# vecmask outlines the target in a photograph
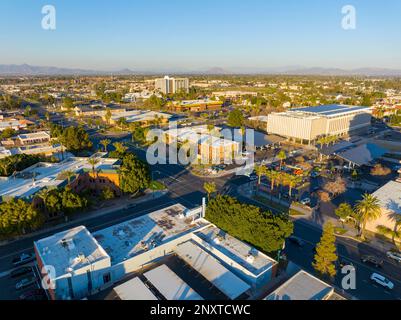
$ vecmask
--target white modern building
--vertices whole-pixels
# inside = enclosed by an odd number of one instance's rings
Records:
[[[320,137],[330,135],[345,136],[356,131],[366,130],[371,124],[372,111],[370,107],[338,105],[322,105],[322,106],[299,108],[291,109],[285,112],[277,113],[272,113],[268,115],[267,124],[267,132],[271,134],[275,134],[304,143],[313,143]]]
[[[277,262],[256,249],[225,233],[204,219],[205,206],[190,210],[179,204],[171,206],[90,234],[85,227],[74,228],[35,242],[34,246],[39,266],[54,265],[56,270],[55,274],[44,272],[43,276],[47,275],[56,286],[48,292],[53,299],[81,299],[97,293],[107,288],[111,289],[116,284],[114,291],[122,299],[153,300],[160,297],[169,300],[205,300],[210,288],[226,299],[236,299],[250,296],[275,275],[277,267]],[[181,275],[183,267],[204,278],[205,281],[187,283]],[[144,288],[144,282],[147,288],[141,292],[133,291],[132,286]],[[176,260],[175,267],[168,263]],[[131,280],[139,276],[140,280]]]
[[[181,91],[188,93],[189,91],[189,79],[187,78],[177,78],[166,76],[164,78],[160,78],[155,80],[155,89],[160,92],[166,94],[174,94]]]

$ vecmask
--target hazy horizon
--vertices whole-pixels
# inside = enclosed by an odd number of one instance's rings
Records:
[[[396,0],[388,0],[384,7],[378,0],[354,0],[352,4],[356,10],[356,30],[344,30],[341,25],[343,17],[342,7],[347,4],[340,0],[324,1],[319,0],[291,1],[240,0],[196,1],[172,0],[168,2],[162,0],[98,2],[91,0],[83,2],[75,0],[66,1],[56,0],[51,3],[56,9],[56,30],[49,31],[41,28],[43,1],[3,0],[0,4],[0,11],[7,13],[0,21],[2,49],[0,49],[0,64],[23,64],[106,71],[125,69],[151,71],[156,70],[199,71],[217,67],[236,72],[240,70],[285,68],[289,66],[298,66],[302,68],[336,68],[348,70],[362,68],[401,69],[401,42],[399,41],[401,2]]]

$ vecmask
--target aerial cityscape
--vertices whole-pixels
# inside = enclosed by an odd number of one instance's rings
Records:
[[[221,301],[219,314],[231,314],[234,305],[241,307],[237,312],[249,315],[247,306],[257,299],[267,305],[277,300],[388,301],[401,300],[401,47],[399,39],[401,3],[394,0],[379,8],[374,0],[348,4],[341,1],[248,1],[193,1],[183,7],[184,1],[88,1],[82,4],[58,0],[48,4],[32,0],[23,7],[16,1],[4,0],[0,6],[11,18],[0,21],[2,43],[8,46],[0,51],[0,289],[0,300],[38,301],[55,300],[147,301],[156,307],[147,314],[183,317],[185,309],[163,309],[158,301],[208,301],[218,315],[213,301]],[[376,31],[373,19],[382,25]],[[23,20],[12,21],[19,13]]]

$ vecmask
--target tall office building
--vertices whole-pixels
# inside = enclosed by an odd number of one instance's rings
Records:
[[[165,78],[160,78],[155,80],[155,88],[161,92],[165,94],[174,94],[178,92],[183,91],[187,93],[189,92],[189,79],[187,78],[171,78],[168,76],[163,77]]]

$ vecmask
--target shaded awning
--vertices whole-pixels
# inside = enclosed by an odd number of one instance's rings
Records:
[[[389,151],[375,144],[367,143],[369,144],[364,144],[349,150],[342,152],[338,153],[337,156],[347,161],[359,166],[366,165],[370,164],[372,161],[381,157]]]

